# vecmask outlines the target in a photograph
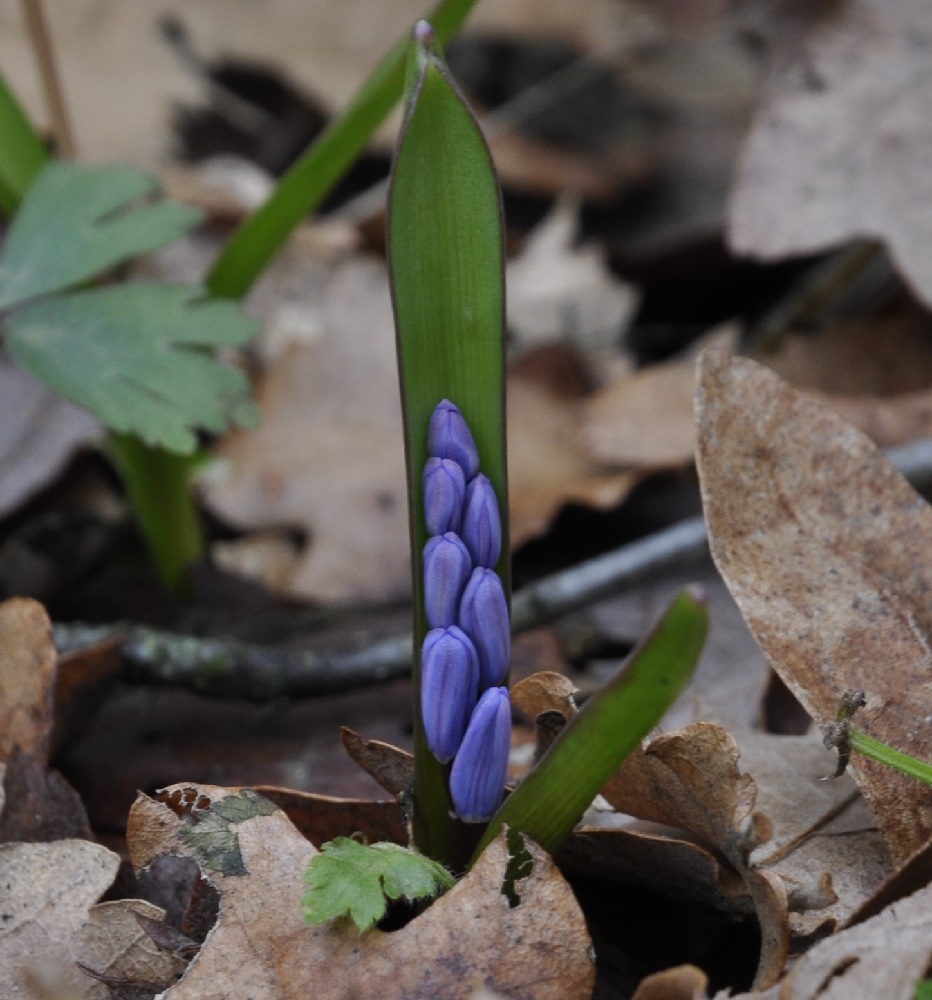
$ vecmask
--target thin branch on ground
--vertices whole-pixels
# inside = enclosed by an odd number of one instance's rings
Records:
[[[58,649],[64,652],[119,638],[125,666],[124,676],[129,682],[183,687],[214,697],[265,701],[281,698],[299,698],[333,694],[410,675],[412,652],[410,635],[396,636],[355,652],[326,653],[277,649],[226,638],[189,637],[135,624],[109,626],[55,625],[54,634]],[[515,595],[512,606],[513,632],[523,632],[662,576],[669,568],[686,566],[703,558],[709,550],[703,517],[697,516],[556,574],[538,580]],[[887,451],[888,456],[918,490],[932,488],[932,439],[925,439]]]

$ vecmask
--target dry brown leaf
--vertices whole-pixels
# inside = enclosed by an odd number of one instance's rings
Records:
[[[583,416],[582,437],[586,448],[595,459],[608,464],[659,469],[682,467],[692,461],[695,444],[693,412],[694,377],[692,362],[675,361],[651,366],[621,378],[602,389],[587,401]]]
[[[48,962],[68,968],[68,985],[78,997],[105,1000],[108,994],[104,987],[94,983],[77,970],[73,963],[82,958],[81,935],[86,932],[91,907],[112,883],[120,863],[118,855],[99,845],[82,840],[61,840],[47,844],[0,844],[0,884],[3,888],[3,920],[0,924],[0,982],[4,987],[4,997],[29,997],[33,995],[28,988],[30,969],[38,963]]]
[[[932,95],[932,64],[927,34],[928,8],[924,0],[854,0],[838,7],[810,8],[808,33],[779,53],[768,96],[758,110],[739,171],[731,207],[730,240],[733,249],[768,259],[821,250],[855,238],[876,237],[886,242],[901,272],[927,304],[932,302],[932,268],[927,250],[932,226],[927,206],[932,202],[929,173],[921,166],[929,161],[932,144],[928,108]]]
[[[315,851],[277,808],[248,791],[181,784],[163,792],[163,802],[140,795],[131,812],[127,837],[132,861],[137,868],[147,866],[163,854],[194,856],[204,876],[220,892],[220,912],[217,924],[180,983],[165,993],[165,1000],[238,1000],[304,1000],[310,989],[317,998],[379,995],[384,998],[466,998],[480,984],[511,998],[583,998],[591,995],[594,974],[585,923],[573,896],[548,856],[528,843],[535,867],[531,875],[515,884],[522,903],[513,909],[500,891],[509,853],[501,837],[486,851],[469,876],[406,927],[389,935],[376,930],[363,935],[339,922],[308,928],[300,915],[301,875]],[[241,956],[231,967],[230,955]]]
[[[317,343],[291,347],[273,361],[257,392],[263,419],[257,430],[228,435],[215,452],[221,463],[204,485],[207,502],[215,513],[241,528],[262,528],[272,525],[298,525],[310,535],[306,552],[288,576],[286,592],[297,597],[330,600],[398,598],[409,593],[408,537],[402,430],[392,312],[384,264],[372,258],[358,258],[337,268],[326,292],[322,320],[324,327]]]
[[[708,978],[700,969],[691,965],[683,965],[656,973],[642,980],[631,1000],[705,1000]]]
[[[686,351],[667,361],[651,365],[635,372],[623,372],[585,400],[581,409],[581,439],[588,453],[594,460],[608,465],[651,470],[679,468],[692,462],[695,450],[695,424],[693,406],[695,375],[694,359],[705,346],[717,345],[731,347],[737,342],[738,330],[734,323],[726,323],[712,329]]]
[[[407,846],[409,839],[402,808],[396,800],[380,801],[337,798],[270,786],[253,786],[254,790],[271,801],[283,811],[301,834],[316,847],[341,836],[360,834],[366,842],[387,841]]]
[[[99,439],[103,433],[100,424],[89,412],[64,399],[26,372],[4,359],[0,359],[0,516],[8,515],[27,499],[52,482],[79,449]]]
[[[407,516],[400,407],[391,309],[384,264],[363,257],[338,267],[326,293],[322,332],[316,344],[294,345],[273,360],[257,392],[264,419],[256,431],[228,434],[215,451],[219,461],[203,482],[206,502],[214,513],[240,528],[263,529],[271,525],[298,525],[310,536],[307,548],[287,577],[283,590],[291,596],[331,600],[396,598],[410,591]],[[512,544],[518,545],[546,529],[559,509],[569,501],[603,507],[619,503],[637,481],[634,475],[605,470],[585,456],[577,438],[576,406],[589,390],[581,356],[562,346],[531,351],[514,365],[508,379],[508,445]]]
[[[870,735],[921,759],[932,760],[932,694],[928,682],[932,656],[929,647],[932,614],[925,596],[932,588],[932,510],[862,434],[758,365],[715,352],[702,356],[697,400],[700,434],[699,465],[712,554],[757,640],[776,670],[820,727],[831,723],[845,688],[862,687],[869,699],[856,724]],[[886,767],[856,755],[850,766],[896,863],[906,860],[932,833],[932,790]]]
[[[916,983],[924,977],[932,959],[932,886],[928,886],[885,910],[865,923],[837,934],[821,942],[800,958],[775,995],[754,993],[735,996],[735,1000],[818,1000],[913,1000]]]
[[[53,692],[55,675],[56,655],[51,636],[51,624],[43,606],[29,599],[14,598],[0,604],[0,657],[4,665],[0,673],[0,760],[6,760],[17,745],[29,755],[43,760],[47,758],[51,733]]]
[[[509,330],[522,346],[528,347],[552,340],[566,340],[581,348],[607,347],[617,342],[632,318],[638,304],[638,295],[632,287],[624,284],[609,271],[600,246],[574,247],[578,224],[579,203],[564,199],[559,201],[551,212],[529,235],[520,253],[507,263],[507,301]]]
[[[412,754],[383,741],[365,739],[344,725],[341,729],[341,743],[351,758],[383,788],[391,794],[397,797],[406,793],[413,787],[414,773],[414,758]]]
[[[4,791],[0,821],[0,841],[43,841],[74,837],[91,837],[91,832],[81,800],[61,775],[47,769],[53,724],[53,696],[56,678],[56,654],[51,635],[51,624],[43,607],[30,599],[14,598],[0,604],[0,724],[0,760],[6,764],[1,777]]]
[[[788,953],[788,900],[784,883],[778,875],[755,868],[749,862],[750,852],[770,836],[770,820],[754,810],[757,790],[752,778],[738,770],[738,748],[732,737],[723,728],[707,723],[698,723],[680,732],[657,736],[644,749],[629,756],[603,790],[603,795],[615,808],[639,818],[687,830],[718,850],[744,881],[759,918],[762,938],[761,953],[755,983],[762,988],[778,980]]]
[[[157,945],[136,919],[136,914],[153,921],[162,921],[165,913],[160,908],[142,900],[121,899],[97,904],[90,909],[87,922],[78,930],[73,939],[73,953],[81,964],[106,981],[150,984],[155,989],[162,990],[167,988],[179,978],[187,965],[186,961],[171,954]],[[98,988],[100,997],[107,1000],[112,994],[103,985]]]
[[[508,462],[512,545],[516,546],[545,531],[562,506],[571,502],[604,508],[620,503],[641,477],[637,474],[606,470],[585,455],[578,436],[578,406],[590,390],[580,355],[568,347],[555,345],[530,351],[511,366],[508,377],[507,396],[508,420]]]
[[[517,682],[509,691],[511,706],[532,720],[543,712],[552,711],[558,712],[567,720],[575,715],[577,708],[574,698],[577,689],[574,683],[563,674],[550,671],[540,671]]]

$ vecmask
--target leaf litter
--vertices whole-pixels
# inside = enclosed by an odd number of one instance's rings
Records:
[[[127,840],[134,867],[147,867],[163,854],[193,856],[207,879],[221,894],[218,922],[180,983],[165,993],[165,1000],[250,996],[252,1000],[304,998],[311,987],[317,997],[375,996],[406,998],[468,997],[479,984],[513,998],[589,997],[594,974],[584,919],[570,890],[549,858],[531,843],[526,845],[533,858],[533,872],[515,885],[522,901],[513,908],[501,891],[509,855],[503,837],[492,844],[469,874],[417,919],[391,934],[376,930],[361,937],[355,928],[339,922],[309,928],[301,918],[301,882],[297,876],[317,852],[280,810],[252,806],[240,812],[233,832],[245,872],[226,870],[211,860],[210,845],[196,831],[200,822],[230,798],[243,797],[243,790],[183,785],[162,792],[163,802],[140,795],[131,812]],[[248,961],[230,966],[230,955],[248,955]]]
[[[862,434],[758,365],[714,351],[701,358],[697,404],[699,423],[699,467],[712,553],[753,634],[775,669],[820,727],[831,723],[846,688],[861,687],[869,699],[857,723],[868,734],[922,760],[932,759],[932,693],[927,679],[932,661],[928,640],[932,620],[924,597],[932,583],[922,549],[932,537],[932,509]],[[903,862],[932,833],[932,790],[872,761],[858,758],[850,766],[895,862]]]

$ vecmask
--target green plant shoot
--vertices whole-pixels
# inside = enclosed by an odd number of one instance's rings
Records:
[[[504,256],[499,192],[486,143],[477,124],[449,76],[434,41],[423,38],[412,43],[406,88],[405,116],[394,159],[388,211],[388,246],[404,417],[415,605],[414,648],[419,650],[427,628],[423,612],[424,583],[421,553],[427,537],[421,493],[421,476],[427,456],[428,422],[440,399],[454,400],[473,432],[484,472],[500,497],[507,497],[504,434]],[[441,766],[427,748],[420,710],[420,672],[416,656],[413,673],[415,733],[414,837],[417,849],[442,862],[451,858],[450,819]],[[508,591],[507,526],[498,571]]]

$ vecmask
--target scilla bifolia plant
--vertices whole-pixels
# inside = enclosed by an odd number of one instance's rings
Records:
[[[504,795],[511,722],[507,685],[509,649],[509,558],[504,421],[504,261],[499,192],[487,147],[475,121],[450,78],[428,23],[416,26],[409,57],[405,117],[394,160],[388,212],[388,244],[404,416],[415,603],[413,684],[414,704],[413,856],[421,857],[425,874],[440,864],[463,874],[504,824],[555,852],[621,761],[656,724],[688,680],[705,640],[706,616],[701,600],[690,590],[682,592],[622,672],[588,700],[514,792]],[[353,913],[355,869],[339,861],[339,840],[315,857],[306,876],[305,914],[311,923]],[[433,889],[400,894],[385,852],[373,844],[370,857],[391,897],[435,894],[447,887],[443,879],[426,877]]]
[[[94,167],[54,160],[0,75],[0,211],[13,219],[0,259],[0,333],[13,360],[58,392],[92,411],[111,432],[108,450],[120,474],[159,575],[167,586],[176,586],[203,550],[200,522],[188,489],[198,431],[221,432],[231,423],[250,424],[258,417],[244,375],[212,358],[214,346],[244,343],[258,328],[226,300],[242,298],[303,217],[312,212],[349,167],[402,94],[407,43],[404,39],[387,54],[347,107],[284,176],[266,203],[242,223],[221,251],[202,287],[135,283],[87,289],[87,281],[113,277],[115,267],[175,240],[199,220],[199,213],[185,206],[155,199],[158,184],[150,177],[129,167]],[[428,15],[440,38],[451,38],[476,0],[440,0]]]

